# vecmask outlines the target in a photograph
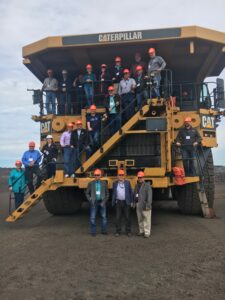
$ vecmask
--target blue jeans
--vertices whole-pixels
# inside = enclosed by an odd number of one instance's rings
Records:
[[[98,212],[99,211],[101,218],[101,231],[102,233],[106,233],[107,231],[107,223],[106,210],[106,206],[101,206],[100,204],[96,204],[96,205],[90,207],[90,229],[92,234],[96,234],[96,216]]]
[[[121,125],[120,119],[120,115],[116,113],[117,114],[109,114],[109,126],[108,124],[110,133],[111,136],[120,129]]]
[[[185,172],[186,177],[187,176],[192,176],[196,175],[196,171],[195,169],[194,162],[196,155],[195,156],[195,151],[194,147],[190,145],[191,146],[185,146],[181,148],[182,152],[183,163]]]
[[[74,153],[74,149],[70,147],[65,147],[64,150],[64,168],[65,174],[68,174],[69,176],[73,174],[75,170],[75,166]]]
[[[66,115],[71,115],[71,95],[72,94],[64,92],[66,93],[61,93],[60,95],[58,107],[58,113],[59,115],[63,115],[68,114]]]
[[[15,209],[16,209],[23,203],[24,199],[24,193],[14,193],[15,201]]]
[[[56,114],[56,96],[55,92],[47,91],[46,92],[46,110],[47,114]]]
[[[91,152],[94,153],[98,148],[99,150],[100,144],[100,133],[97,129],[97,131],[89,131],[90,141],[91,148]]]
[[[84,87],[84,89],[87,101],[87,106],[91,106],[89,105],[93,104],[94,90],[93,85],[91,84],[85,84]]]
[[[77,170],[81,165],[81,161],[82,153],[86,152],[86,160],[91,156],[92,152],[91,153],[91,148],[86,148],[85,144],[84,146],[83,144],[82,146],[79,147],[81,148],[74,148],[74,158],[75,170]]]
[[[160,74],[156,74],[154,77],[154,85],[155,83],[154,91],[156,95],[156,97],[160,97],[160,88],[161,76]]]
[[[147,90],[145,90],[141,91],[142,92],[136,94],[137,104],[138,110],[142,108],[141,107],[146,103],[148,97]]]

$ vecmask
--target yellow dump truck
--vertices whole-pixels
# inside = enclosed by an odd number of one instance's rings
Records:
[[[119,55],[123,61],[123,66],[129,68],[133,62],[135,53],[140,52],[145,63],[149,62],[148,51],[149,47],[154,47],[159,55],[163,57],[167,63],[166,70],[162,72],[161,91],[161,97],[155,97],[151,90],[151,79],[149,79],[149,90],[147,103],[140,109],[135,112],[128,121],[121,125],[120,129],[110,137],[107,132],[107,125],[102,126],[101,145],[87,160],[83,154],[81,167],[75,171],[76,178],[65,178],[61,158],[59,158],[55,177],[44,180],[39,188],[33,194],[28,196],[24,203],[8,217],[7,221],[13,222],[29,211],[39,200],[43,199],[46,209],[52,214],[72,214],[78,210],[85,199],[84,190],[93,178],[93,171],[97,168],[103,169],[103,179],[107,181],[110,189],[116,177],[118,168],[125,169],[128,178],[134,188],[137,171],[143,170],[147,180],[151,183],[154,194],[153,200],[175,198],[181,212],[187,214],[202,214],[209,217],[214,200],[214,169],[211,148],[218,146],[216,131],[220,119],[224,114],[225,105],[223,80],[219,79],[214,83],[205,83],[205,77],[218,76],[225,66],[225,33],[196,26],[171,28],[104,33],[98,34],[48,37],[23,47],[23,64],[43,83],[46,74],[46,70],[50,68],[54,70],[54,77],[59,78],[62,70],[66,69],[73,78],[89,63],[96,69],[103,63],[113,66],[115,56]],[[202,138],[202,145],[198,147],[196,161],[197,176],[185,177],[185,185],[177,185],[176,179],[173,172],[173,167],[182,167],[183,163],[180,151],[174,144],[178,131],[182,127],[186,116],[192,117],[192,126],[198,130]],[[45,114],[45,110],[43,96],[40,91],[34,91],[34,103],[40,104],[40,115],[32,117],[35,122],[40,122],[40,140],[42,146],[47,135],[51,134],[58,145],[61,134],[66,130],[66,124],[80,119],[85,129],[86,119],[90,109],[83,107],[69,115]],[[97,104],[97,113],[104,115],[105,109],[100,100]]]

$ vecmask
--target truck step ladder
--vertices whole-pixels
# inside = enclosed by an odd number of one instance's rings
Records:
[[[209,208],[208,203],[207,197],[205,191],[204,186],[202,182],[197,182],[196,184],[198,193],[201,206],[203,215],[205,218],[209,218],[211,217]]]
[[[48,190],[52,183],[53,179],[51,178],[44,181],[43,181],[41,185],[37,188],[33,194],[29,195],[29,196],[11,215],[10,214],[6,220],[8,222],[14,222],[18,219],[23,217],[25,214],[29,212],[31,208],[37,204],[41,199],[43,194]]]

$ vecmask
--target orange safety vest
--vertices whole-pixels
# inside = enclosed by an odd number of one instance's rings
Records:
[[[185,175],[184,168],[180,167],[173,167],[173,172],[175,176],[175,184],[178,185],[184,185],[185,183]]]

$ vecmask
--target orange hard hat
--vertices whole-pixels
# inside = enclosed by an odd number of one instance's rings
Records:
[[[16,160],[15,165],[22,165],[22,162],[20,160]]]
[[[114,89],[114,87],[113,86],[109,86],[108,89],[108,91],[113,91]]]
[[[148,53],[155,53],[155,48],[149,48]]]
[[[30,141],[28,145],[30,147],[35,147],[35,142],[34,141]]]
[[[124,74],[129,73],[130,73],[129,69],[124,69],[123,72]]]
[[[101,68],[107,68],[107,65],[105,64],[101,64]]]
[[[115,59],[115,62],[118,62],[116,61],[121,62],[121,57],[117,56]]]
[[[125,171],[123,169],[119,169],[117,174],[120,175],[125,175]]]
[[[81,120],[77,120],[76,123],[76,125],[82,125],[82,121]]]
[[[145,175],[143,171],[139,171],[137,174],[137,177],[144,177]]]
[[[90,110],[96,110],[96,106],[95,105],[91,105],[90,108]]]
[[[96,169],[94,172],[94,175],[101,175],[101,173],[102,173],[100,169]]]
[[[86,69],[88,69],[92,68],[92,65],[91,64],[87,64],[86,67]]]
[[[73,123],[69,123],[68,122],[67,127],[73,127],[75,125]]]
[[[192,118],[190,117],[186,117],[184,121],[185,122],[191,122],[192,120]]]
[[[143,68],[141,65],[139,65],[136,67],[136,71],[140,71],[144,69]]]

